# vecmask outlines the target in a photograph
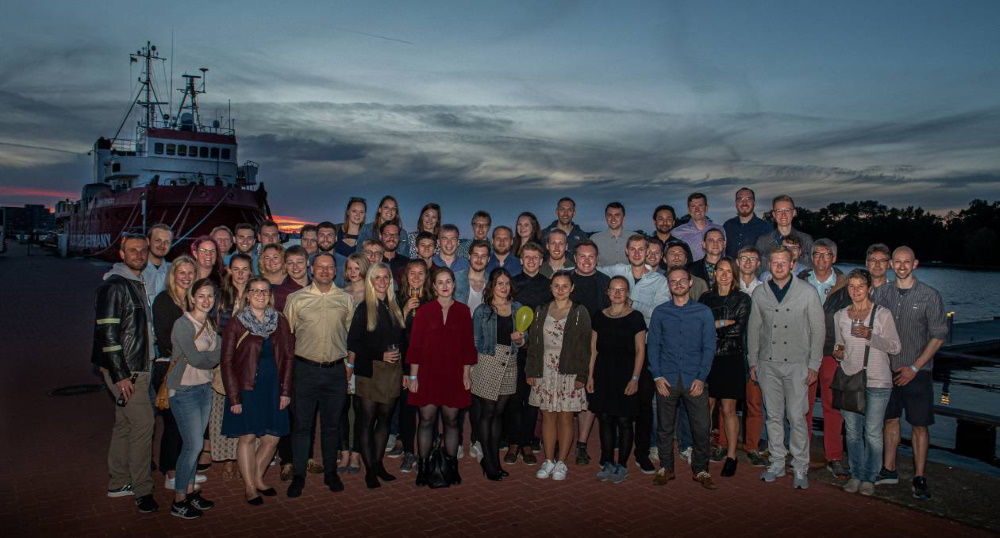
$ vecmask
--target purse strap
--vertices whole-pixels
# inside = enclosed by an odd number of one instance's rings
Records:
[[[863,370],[867,371],[868,361],[869,361],[870,345],[868,340],[866,340],[865,347],[863,367]],[[869,321],[869,330],[873,331],[874,327],[874,323],[876,311],[878,306],[873,303]]]

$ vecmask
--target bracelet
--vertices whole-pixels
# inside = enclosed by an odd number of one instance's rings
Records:
[[[345,360],[345,364],[347,368],[352,369],[356,366],[355,365],[346,361]]]
[[[639,380],[639,376],[637,376],[633,375],[631,378],[632,381],[636,381],[637,382]]]
[[[914,365],[910,365],[909,368],[915,373],[919,373],[920,370]]]
[[[414,380],[413,381],[417,380],[417,375],[412,375],[408,376],[409,381],[410,380]]]

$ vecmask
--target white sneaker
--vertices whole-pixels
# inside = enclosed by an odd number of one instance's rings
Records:
[[[684,461],[689,465],[691,465],[691,461],[692,457],[693,447],[689,447],[679,453],[682,460]]]
[[[659,461],[658,448],[659,447],[654,446],[649,449],[649,459],[652,460]]]
[[[546,479],[550,477],[553,473],[556,467],[556,463],[551,460],[545,460],[539,469],[536,473],[536,478],[541,479]]]
[[[470,448],[470,457],[474,457],[477,461],[481,461],[484,455],[482,450],[481,443],[477,440]]]
[[[197,485],[207,481],[208,477],[203,474],[196,474],[195,477],[196,490],[201,488]],[[171,490],[175,490],[175,478],[167,477],[165,480],[165,489]]]
[[[386,449],[386,450],[390,450],[394,448],[397,436],[393,434],[390,434],[388,438]]]
[[[565,480],[567,476],[568,469],[565,463],[559,460],[555,465],[552,475],[552,480]]]
[[[462,445],[459,445],[457,451],[456,458],[460,459],[464,457],[464,453]]]

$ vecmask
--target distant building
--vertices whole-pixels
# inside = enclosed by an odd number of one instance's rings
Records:
[[[34,231],[55,230],[55,217],[53,212],[48,208],[43,205],[28,204],[23,207],[17,207],[5,206],[4,208],[6,215],[6,226],[5,235],[10,236],[25,234],[30,234]]]

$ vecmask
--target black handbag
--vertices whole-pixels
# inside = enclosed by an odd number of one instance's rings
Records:
[[[431,452],[429,459],[429,468],[426,473],[427,479],[427,484],[429,488],[434,489],[451,486],[445,472],[446,466],[444,450],[440,447],[435,447]]]
[[[847,375],[839,364],[830,387],[832,394],[832,406],[836,409],[862,414],[866,411],[867,368],[870,350],[870,345],[866,344],[862,371],[852,375]],[[868,328],[873,329],[877,306],[873,304]]]

